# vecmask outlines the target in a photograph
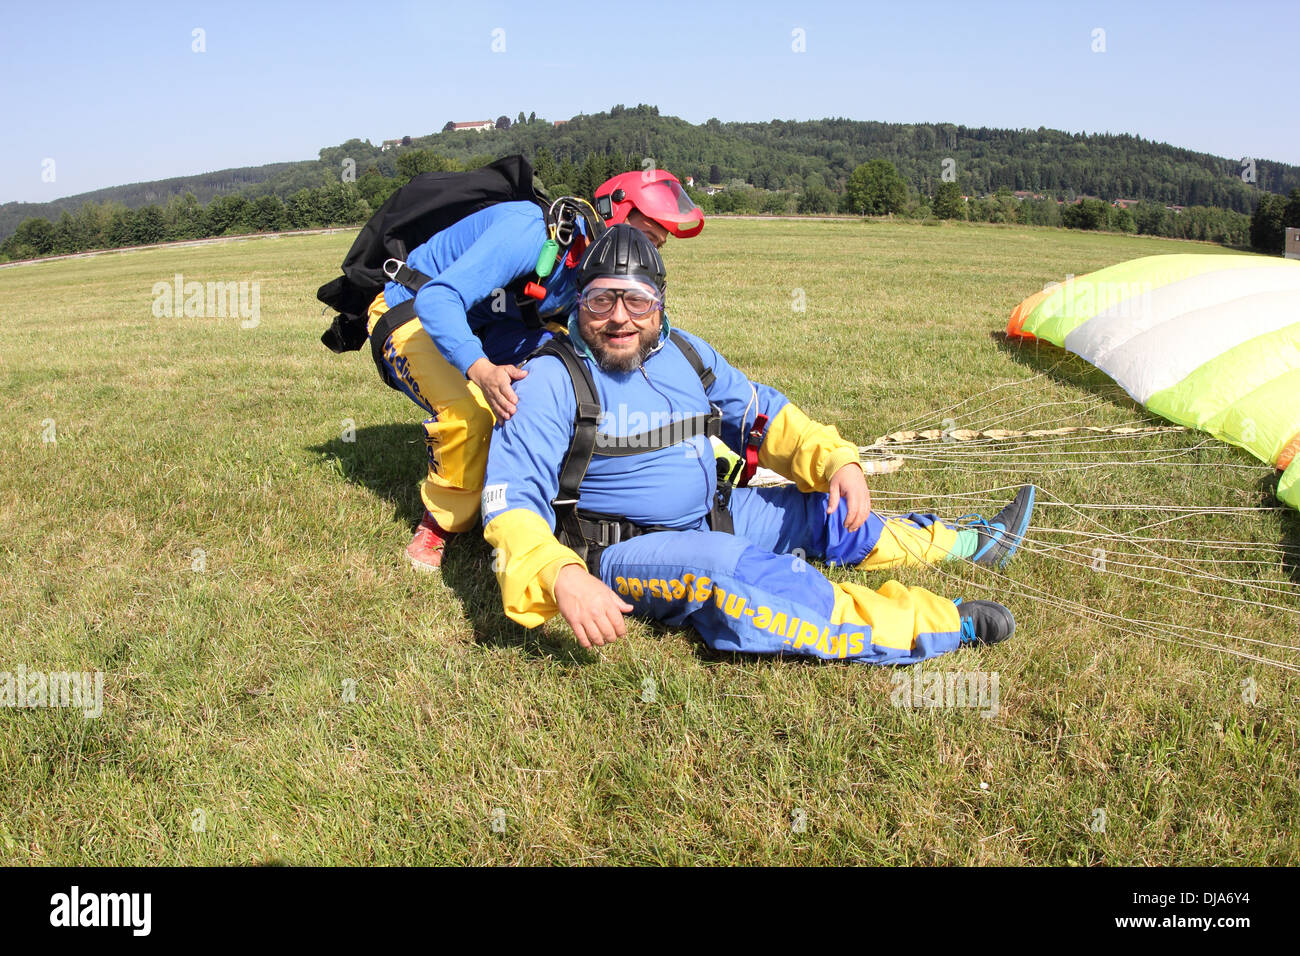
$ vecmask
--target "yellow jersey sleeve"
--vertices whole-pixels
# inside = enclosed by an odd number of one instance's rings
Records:
[[[836,427],[814,421],[792,403],[787,403],[769,424],[758,454],[759,464],[795,481],[797,487],[804,492],[827,492],[831,476],[846,464],[859,462],[859,447],[840,436]]]
[[[544,518],[529,509],[516,508],[505,511],[491,519],[484,528],[484,536],[493,550],[493,565],[502,595],[504,610],[509,618],[528,628],[537,627],[558,613],[554,592],[555,579],[561,569],[571,563],[585,568],[585,564],[574,551],[558,542]]]

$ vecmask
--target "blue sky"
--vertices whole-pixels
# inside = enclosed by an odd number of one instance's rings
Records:
[[[42,201],[102,187],[246,165],[314,158],[319,148],[352,138],[382,139],[435,132],[448,120],[492,119],[524,110],[552,120],[645,101],[690,121],[847,118],[1130,133],[1224,156],[1300,162],[1300,3],[1290,0],[1237,2],[911,3],[830,2],[650,3],[348,2],[56,3],[8,5],[1,20],[0,200]],[[204,52],[194,52],[194,30],[203,30]],[[794,52],[795,30],[803,30],[805,52]],[[1097,29],[1104,30],[1104,52],[1093,52]]]

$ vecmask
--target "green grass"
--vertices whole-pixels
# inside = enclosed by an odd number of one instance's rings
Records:
[[[1033,479],[1045,490],[1035,542],[1075,542],[1078,554],[1026,553],[1002,576],[970,566],[900,571],[899,578],[953,596],[999,596],[1018,614],[1018,637],[992,650],[959,652],[926,668],[999,672],[1000,713],[987,720],[974,710],[892,708],[890,670],[713,655],[693,633],[633,622],[626,640],[598,654],[578,649],[559,620],[530,633],[504,619],[482,539],[458,539],[441,578],[413,575],[402,554],[418,515],[424,449],[417,408],[380,384],[367,353],[335,357],[321,346],[316,286],[336,274],[349,234],[137,252],[0,270],[0,373],[7,414],[0,419],[0,670],[104,670],[104,714],[0,708],[0,864],[735,863],[967,863],[1110,864],[1296,863],[1298,851],[1296,679],[1292,672],[1161,638],[1160,625],[1111,626],[1057,604],[1071,600],[1108,613],[1295,646],[1298,573],[1275,549],[1300,544],[1296,514],[1188,515],[1145,535],[1251,543],[1246,549],[1152,544],[1165,557],[1252,559],[1256,564],[1204,566],[1244,584],[1168,574],[1133,544],[1107,546],[1128,577],[1090,570],[1091,542],[1050,533],[1104,526],[1129,536],[1168,513],[1072,509],[1050,503],[1270,505],[1270,470],[1217,443],[1171,463],[1065,470],[1065,456],[995,470],[996,459],[922,462],[871,482],[879,507],[974,511],[1010,494],[985,490]],[[1057,351],[1010,347],[997,336],[1014,304],[1047,282],[1148,253],[1221,249],[1168,241],[974,225],[713,221],[699,239],[667,246],[673,321],[710,339],[737,365],[863,444],[902,424],[976,426],[1001,413],[1012,428],[1064,415],[1089,424],[1120,424],[1138,414],[1105,377]],[[231,318],[154,318],[152,286],[179,271],[189,280],[261,281],[261,325],[248,330]],[[1300,664],[1296,651],[1209,637],[1210,643]],[[1202,438],[1175,434],[1143,441],[1174,455]],[[879,585],[885,576],[837,569],[837,578]],[[945,414],[935,413],[1004,382],[1010,385]],[[50,418],[58,443],[41,441]]]

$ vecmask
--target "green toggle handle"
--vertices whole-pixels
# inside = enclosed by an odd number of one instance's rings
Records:
[[[538,277],[543,279],[550,275],[553,270],[559,251],[559,242],[552,238],[545,241],[538,258],[535,271]]]

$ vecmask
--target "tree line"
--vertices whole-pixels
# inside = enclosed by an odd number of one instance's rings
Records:
[[[369,218],[372,210],[355,183],[338,183],[313,189],[303,188],[284,201],[274,195],[251,199],[238,195],[219,196],[203,207],[192,193],[173,198],[163,205],[147,205],[132,210],[117,202],[86,202],[75,212],[64,211],[55,223],[43,218],[28,218],[0,246],[0,259],[12,260],[174,241],[285,230],[358,224]]]
[[[801,189],[764,189],[738,178],[723,182],[685,186],[687,191],[706,214],[850,214],[1051,226],[1202,240],[1273,253],[1282,251],[1285,227],[1300,224],[1300,187],[1292,189],[1289,197],[1264,193],[1252,215],[1210,206],[1171,207],[1147,201],[1125,206],[1089,197],[1071,203],[1043,197],[1017,198],[1007,185],[984,197],[967,196],[956,179],[938,182],[931,194],[913,188],[890,160],[874,159],[853,168],[838,193],[816,172],[802,178]],[[158,205],[129,209],[119,203],[85,203],[75,214],[65,210],[57,221],[29,217],[0,247],[0,259],[18,259],[177,240],[362,223],[401,185],[420,173],[475,168],[493,160],[492,153],[474,154],[463,162],[428,149],[415,148],[399,152],[388,164],[371,163],[354,180],[298,190],[285,202],[273,194],[250,199],[240,195],[222,195],[203,207],[191,192]],[[589,152],[580,163],[540,146],[533,159],[537,177],[553,195],[591,196],[599,185],[613,175],[648,165],[630,152]],[[706,178],[720,178],[720,170],[712,169]]]
[[[121,202],[129,208],[159,204],[192,191],[201,204],[223,194],[239,193],[251,199],[274,194],[286,202],[296,191],[339,181],[347,163],[359,173],[373,166],[380,178],[397,178],[399,158],[408,151],[428,150],[468,167],[480,154],[538,156],[543,147],[561,170],[555,183],[576,186],[571,170],[581,170],[591,156],[631,158],[624,168],[639,168],[648,160],[700,185],[739,181],[762,191],[816,195],[805,204],[820,209],[828,204],[820,187],[841,198],[855,169],[874,158],[890,161],[913,194],[931,196],[951,178],[968,197],[995,194],[1001,189],[1026,190],[1070,202],[1081,196],[1144,201],[1154,205],[1211,206],[1250,215],[1264,193],[1285,194],[1300,185],[1300,167],[1260,159],[1216,157],[1124,134],[1072,134],[1045,128],[1012,130],[945,124],[900,124],[831,119],[758,123],[688,122],[643,104],[570,118],[559,124],[520,111],[518,118],[485,132],[451,130],[398,138],[396,149],[357,139],[321,150],[316,160],[226,171],[121,187],[45,204],[0,204],[0,238],[9,235],[23,218],[36,215],[55,221],[63,210],[75,211],[84,200]]]

